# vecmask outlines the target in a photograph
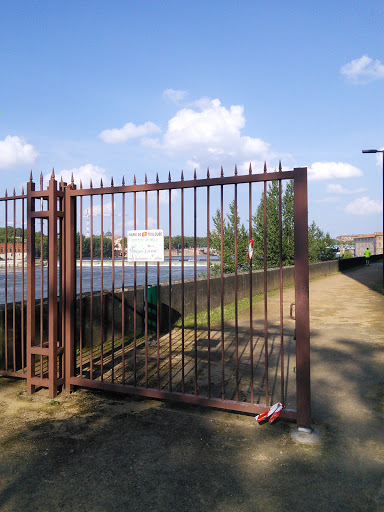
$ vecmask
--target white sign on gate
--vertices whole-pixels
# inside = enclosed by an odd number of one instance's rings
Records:
[[[128,238],[128,262],[137,262],[164,261],[164,237],[163,230],[131,230],[127,232]]]

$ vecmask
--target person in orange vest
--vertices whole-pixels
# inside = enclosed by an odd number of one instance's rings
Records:
[[[366,260],[366,265],[370,265],[370,251],[368,247],[367,248],[364,252],[364,253]]]

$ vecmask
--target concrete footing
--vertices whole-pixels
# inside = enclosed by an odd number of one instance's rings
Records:
[[[321,440],[321,436],[320,432],[312,428],[295,427],[291,432],[292,439],[300,443],[307,444],[318,444]]]

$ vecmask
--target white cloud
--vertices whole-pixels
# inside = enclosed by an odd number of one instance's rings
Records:
[[[328,184],[327,187],[326,192],[329,194],[347,195],[365,192],[368,189],[364,188],[358,188],[353,190],[345,188],[341,185],[337,184]]]
[[[188,94],[187,91],[181,90],[167,89],[163,91],[163,96],[166,97],[176,104],[179,104],[185,97]]]
[[[39,155],[38,153],[31,144],[27,144],[23,139],[17,136],[7,136],[4,140],[0,141],[0,169],[5,169],[24,166],[28,166],[33,164]]]
[[[269,145],[260,139],[242,135],[241,131],[245,125],[244,108],[240,105],[231,105],[228,110],[218,99],[211,100],[204,98],[195,102],[195,108],[184,108],[177,112],[175,116],[169,120],[167,132],[163,135],[162,148],[166,154],[174,156],[183,155],[186,160],[195,164],[201,163],[203,168],[212,167],[227,163],[232,166],[236,163],[240,165],[253,159],[264,160],[269,154]]]
[[[219,99],[204,98],[199,99],[178,111],[168,122],[167,131],[158,137],[151,137],[147,135],[161,132],[160,128],[153,123],[149,122],[137,127],[132,123],[127,123],[122,129],[106,130],[99,135],[105,142],[114,143],[123,141],[130,137],[141,137],[141,144],[163,154],[168,158],[175,158],[184,160],[183,169],[195,168],[205,173],[208,166],[213,177],[219,171],[221,165],[232,172],[236,163],[239,169],[249,166],[249,162],[263,162],[274,157],[269,148],[269,144],[261,139],[242,134],[245,124],[244,107],[240,105],[232,105],[228,108],[222,105]],[[169,89],[162,94],[177,100],[182,99],[186,92]]]
[[[362,171],[356,167],[351,165],[347,163],[339,162],[314,162],[308,170],[308,180],[323,180],[334,179],[343,178],[341,179],[356,177],[363,175]]]
[[[124,142],[130,139],[135,138],[144,137],[151,134],[161,132],[161,128],[151,121],[147,121],[147,122],[141,125],[136,125],[130,122],[126,123],[121,129],[108,129],[101,132],[99,136],[104,142],[113,144],[116,143]]]
[[[74,181],[79,188],[80,179],[84,188],[88,188],[90,184],[90,180],[92,179],[92,183],[94,188],[98,188],[100,185],[100,181],[102,178],[104,186],[110,186],[110,182],[105,170],[104,169],[92,164],[86,164],[74,169],[64,170],[57,172],[55,170],[55,178],[59,183],[61,179],[68,184],[72,183],[71,182],[71,177],[73,172]],[[51,176],[51,173],[49,173],[44,176],[44,184],[46,188],[49,180]]]
[[[374,60],[366,55],[363,55],[361,58],[353,60],[350,62],[342,66],[340,70],[341,74],[345,76],[349,80],[354,83],[367,83],[377,79],[381,79],[384,78],[384,65],[378,59]]]
[[[380,214],[383,210],[383,202],[379,200],[373,200],[366,196],[356,199],[350,203],[345,207],[345,212],[349,214],[360,215]]]

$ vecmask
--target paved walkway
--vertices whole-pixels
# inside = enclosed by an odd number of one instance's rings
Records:
[[[44,389],[31,398],[25,395],[25,382],[0,379],[0,512],[45,510],[106,512],[113,511],[207,511],[211,512],[278,511],[363,511],[384,512],[384,436],[383,432],[384,386],[384,296],[374,290],[376,283],[382,283],[383,264],[377,263],[310,282],[312,369],[312,404],[314,426],[322,433],[321,442],[315,445],[298,444],[291,437],[291,426],[284,422],[259,426],[253,418],[216,411],[169,405],[154,401],[137,401],[124,397],[80,390],[67,397],[59,397],[57,405],[51,406]]]

